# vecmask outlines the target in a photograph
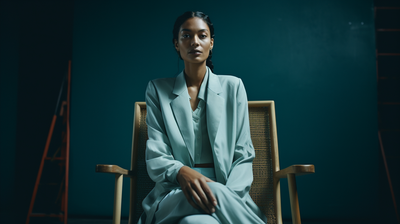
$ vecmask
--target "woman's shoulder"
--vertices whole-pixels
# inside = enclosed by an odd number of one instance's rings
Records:
[[[151,80],[150,82],[155,84],[156,85],[163,84],[163,85],[171,83],[173,84],[175,81],[176,77],[170,77],[166,78],[159,78]]]
[[[221,86],[227,86],[225,85],[232,86],[239,86],[242,81],[240,78],[232,75],[216,75],[218,78],[221,84]]]
[[[174,85],[176,78],[177,77],[170,77],[168,78],[162,78],[154,79],[150,81],[149,80],[148,88],[154,88],[160,90],[165,90],[172,89]]]
[[[239,82],[241,79],[240,78],[233,75],[223,75],[217,74],[219,75],[215,75],[222,81],[231,82]]]

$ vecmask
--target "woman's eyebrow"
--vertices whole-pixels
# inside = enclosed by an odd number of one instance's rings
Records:
[[[181,32],[187,31],[188,32],[192,32],[192,30],[188,29],[182,29]],[[196,32],[201,32],[208,31],[208,29],[201,29]]]

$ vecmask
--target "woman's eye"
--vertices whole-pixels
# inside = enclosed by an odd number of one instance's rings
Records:
[[[185,38],[189,38],[191,36],[188,34],[183,34],[182,37]]]
[[[199,36],[202,38],[206,38],[208,36],[204,34],[203,34]]]

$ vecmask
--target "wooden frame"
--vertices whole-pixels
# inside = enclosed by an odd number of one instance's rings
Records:
[[[273,181],[276,217],[276,224],[283,224],[282,220],[280,186],[280,178],[288,178],[289,191],[292,217],[292,224],[301,224],[300,214],[296,182],[296,176],[313,173],[315,173],[315,169],[314,165],[293,165],[281,170],[279,164],[279,159],[277,133],[275,109],[275,105],[274,101],[249,101],[248,104],[249,108],[258,107],[263,107],[268,108],[270,123],[271,153],[272,153]],[[120,224],[121,208],[122,184],[122,177],[125,176],[130,177],[131,184],[130,191],[130,202],[129,223],[134,223],[132,211],[134,207],[137,172],[135,168],[137,163],[136,159],[137,157],[138,140],[139,134],[139,124],[141,116],[141,110],[146,108],[145,102],[135,102],[135,108],[133,125],[132,148],[132,154],[131,169],[129,170],[124,169],[116,165],[96,165],[96,172],[109,173],[115,174],[115,191],[113,224]]]

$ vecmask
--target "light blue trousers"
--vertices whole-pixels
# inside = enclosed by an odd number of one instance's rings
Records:
[[[237,194],[224,185],[217,182],[208,182],[208,184],[215,196],[218,202],[215,213],[210,215],[201,210],[196,209],[191,206],[187,200],[182,190],[179,188],[173,190],[165,196],[161,202],[160,202],[153,221],[156,224],[168,224],[172,223],[187,224],[215,224],[219,223],[226,224],[239,223],[243,224],[250,223],[248,224],[266,223],[266,217],[260,212],[257,214],[252,210],[246,204]],[[193,168],[211,179],[215,180],[214,168]]]

